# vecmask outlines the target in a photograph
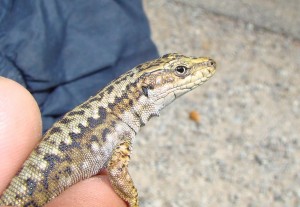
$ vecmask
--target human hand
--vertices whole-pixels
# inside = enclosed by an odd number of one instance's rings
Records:
[[[40,112],[37,104],[29,92],[19,84],[11,80],[0,77],[0,155],[0,194],[3,192],[11,180],[20,168],[32,150],[39,141],[41,137],[42,126]],[[126,203],[115,193],[110,184],[107,176],[104,172],[99,175],[93,177],[80,182],[72,186],[65,191],[46,205],[46,207],[55,207],[72,206],[76,207],[83,206],[108,207],[127,207]]]

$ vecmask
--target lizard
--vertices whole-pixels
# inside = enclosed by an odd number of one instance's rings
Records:
[[[38,207],[43,206],[73,184],[97,174],[101,169],[107,169],[109,180],[115,192],[132,207],[139,207],[138,194],[128,170],[128,165],[132,148],[132,142],[139,129],[146,124],[151,117],[159,116],[161,110],[180,96],[192,90],[209,79],[216,72],[216,63],[212,58],[186,56],[175,53],[170,53],[159,58],[139,65],[128,71],[113,81],[93,96],[66,114],[51,127],[44,135],[40,142],[31,153],[18,172],[0,197],[0,205],[10,205],[28,207]]]

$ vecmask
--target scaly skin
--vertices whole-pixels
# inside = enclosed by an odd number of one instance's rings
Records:
[[[141,127],[153,116],[158,116],[162,109],[178,97],[202,84],[215,73],[216,65],[212,59],[189,57],[177,54],[169,54],[160,58],[137,66],[112,82],[102,90],[82,104],[78,106],[68,113],[48,130],[37,147],[33,151],[20,170],[11,182],[0,198],[0,205],[30,206],[39,207],[44,205],[73,184],[97,174],[102,168],[107,168],[110,181],[114,189],[119,196],[129,203],[130,207],[138,207],[138,196],[128,171],[128,163],[130,159],[131,146],[132,140]]]

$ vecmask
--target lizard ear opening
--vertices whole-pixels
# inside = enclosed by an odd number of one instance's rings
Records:
[[[142,90],[144,95],[147,97],[148,97],[148,87],[146,86],[142,86]]]
[[[151,84],[144,86],[142,86],[142,91],[144,95],[148,98],[149,96],[149,90],[155,89],[153,88],[155,87]]]

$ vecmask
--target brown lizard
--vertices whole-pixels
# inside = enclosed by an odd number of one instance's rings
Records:
[[[132,207],[139,207],[138,195],[128,171],[128,164],[130,157],[132,141],[138,131],[152,116],[158,116],[160,111],[178,97],[195,88],[207,80],[215,73],[216,63],[212,59],[189,57],[178,54],[167,54],[160,58],[139,65],[117,78],[95,95],[69,112],[49,129],[18,172],[0,198],[0,205],[29,206],[38,207],[43,206],[73,184],[97,174],[100,170],[107,168],[109,179],[116,193]]]

